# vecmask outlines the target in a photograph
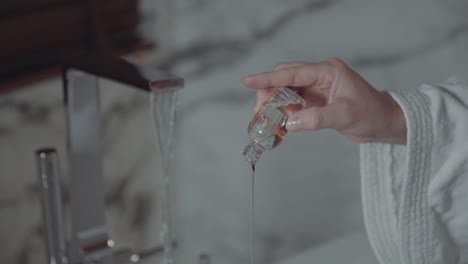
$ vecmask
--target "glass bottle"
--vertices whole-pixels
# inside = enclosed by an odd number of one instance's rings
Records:
[[[249,144],[245,147],[243,154],[246,160],[253,165],[255,164],[265,150],[271,149],[279,145],[287,133],[285,125],[289,116],[305,107],[305,100],[292,90],[285,87],[279,88],[272,88],[272,93],[266,100],[261,107],[255,114],[248,127],[248,135],[250,140]]]

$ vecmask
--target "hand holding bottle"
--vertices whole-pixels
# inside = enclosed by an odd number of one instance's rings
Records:
[[[293,114],[288,119],[286,127],[289,131],[314,130],[329,128],[335,129],[350,140],[363,143],[368,142],[382,142],[402,144],[406,144],[406,125],[404,116],[401,109],[391,96],[374,88],[365,80],[342,61],[335,58],[317,63],[287,63],[279,64],[273,71],[256,74],[243,78],[243,83],[248,87],[257,89],[257,101],[254,109],[257,111],[269,95],[272,87],[288,87],[298,92],[305,100],[306,108]]]

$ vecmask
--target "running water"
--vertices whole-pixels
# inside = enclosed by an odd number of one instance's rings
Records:
[[[155,130],[157,144],[159,147],[160,158],[161,157],[159,190],[158,195],[158,204],[160,220],[160,240],[163,245],[164,249],[162,264],[173,264],[172,243],[170,220],[170,187],[169,170],[173,147],[175,114],[176,96],[178,89],[171,88],[169,89],[153,89],[150,97],[151,111],[153,115],[156,131]]]
[[[250,239],[251,253],[251,264],[254,264],[255,256],[254,237],[255,239],[255,219],[254,215],[255,195],[255,163],[250,166],[252,167],[251,190],[251,235]]]

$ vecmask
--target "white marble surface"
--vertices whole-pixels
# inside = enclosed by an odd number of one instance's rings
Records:
[[[173,31],[173,53],[161,58],[159,66],[186,76],[186,88],[180,93],[177,124],[177,142],[173,166],[176,234],[181,243],[179,263],[193,263],[202,251],[210,254],[214,263],[249,263],[249,217],[250,187],[249,168],[240,155],[247,140],[246,126],[251,118],[254,92],[241,87],[240,76],[270,69],[278,62],[300,60],[322,60],[333,55],[343,58],[379,89],[410,88],[425,82],[440,81],[453,74],[468,79],[468,19],[463,11],[468,9],[466,1],[418,0],[414,1],[326,0],[308,1],[238,0],[178,0],[174,2]],[[257,263],[270,263],[290,256],[335,237],[363,228],[359,190],[358,145],[347,141],[330,131],[291,134],[278,149],[265,154],[258,166],[257,183]],[[65,153],[63,111],[60,101],[60,81],[54,78],[13,94],[0,97],[0,228],[0,263],[41,263],[40,216],[33,152],[38,146],[56,145],[61,153]],[[106,89],[114,84],[104,82],[105,165],[108,214],[112,233],[118,244],[141,248],[157,242],[157,218],[155,204],[158,170],[158,158],[154,150],[148,100],[144,94],[121,88]],[[65,171],[66,165],[63,157],[62,162]]]

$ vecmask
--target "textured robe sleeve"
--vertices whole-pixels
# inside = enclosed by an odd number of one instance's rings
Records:
[[[463,81],[453,78],[441,84],[435,85],[423,85],[418,89],[390,91],[389,93],[401,107],[404,113],[408,130],[406,146],[380,143],[361,144],[361,170],[363,203],[365,222],[370,242],[381,264],[426,264],[430,263],[451,264],[468,263],[468,84]]]

